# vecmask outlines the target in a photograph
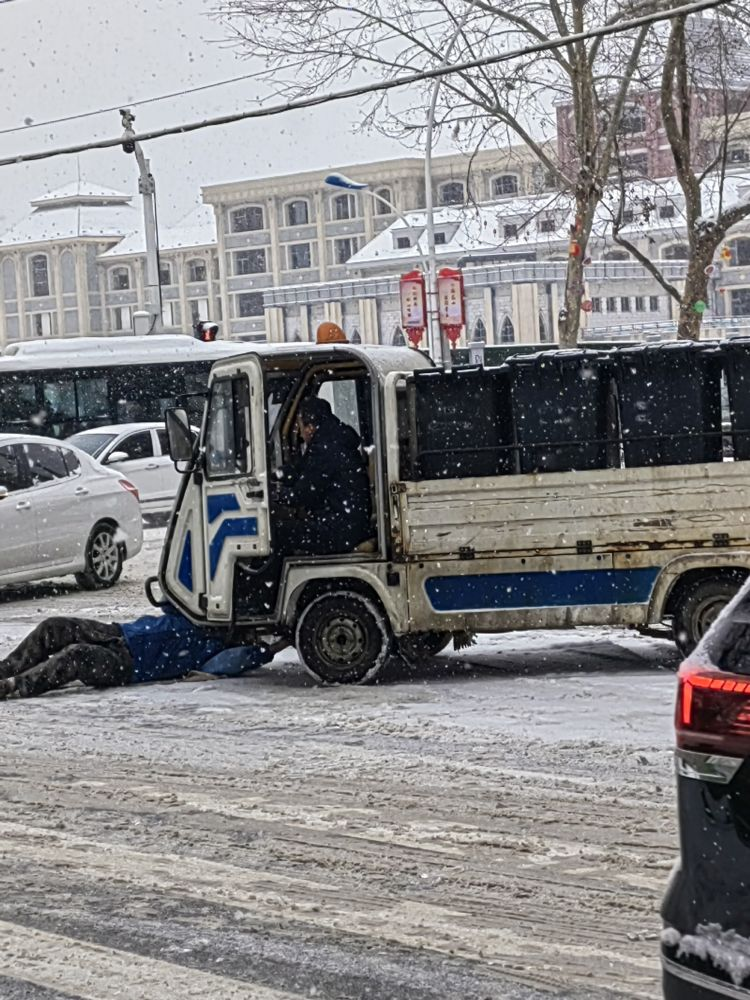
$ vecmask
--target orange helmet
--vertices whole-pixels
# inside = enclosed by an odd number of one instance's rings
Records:
[[[327,321],[320,324],[317,330],[316,341],[319,344],[325,344],[348,343],[348,340],[344,332],[339,325],[333,322]]]

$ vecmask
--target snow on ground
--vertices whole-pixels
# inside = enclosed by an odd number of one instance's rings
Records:
[[[676,655],[670,643],[617,630],[494,635],[415,674],[393,668],[383,684],[358,688],[316,688],[289,650],[248,678],[91,692],[75,688],[34,701],[0,703],[4,740],[0,824],[0,997],[159,1000],[197,996],[211,1000],[282,1000],[299,997],[362,1000],[519,1000],[658,997],[658,904],[676,849],[670,749]],[[143,553],[129,564],[119,587],[97,595],[43,584],[0,595],[0,656],[42,617],[63,612],[119,621],[147,610],[141,579],[155,569],[163,532],[148,531]]]

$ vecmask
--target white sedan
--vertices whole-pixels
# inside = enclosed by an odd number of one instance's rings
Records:
[[[142,520],[137,489],[121,474],[103,467],[79,449],[50,438],[0,433],[0,584],[12,584],[74,573],[81,587],[96,589],[112,586],[119,578],[124,560],[138,554],[143,543]]]
[[[181,479],[169,455],[168,445],[164,423],[143,422],[96,427],[76,434],[66,440],[83,450],[104,465],[120,472],[134,483],[139,493],[143,514],[163,513],[171,510]]]

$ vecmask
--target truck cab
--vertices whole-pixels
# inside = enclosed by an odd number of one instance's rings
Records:
[[[181,463],[184,479],[167,534],[158,580],[166,597],[194,622],[229,629],[249,640],[259,635],[283,635],[296,644],[307,668],[321,681],[362,681],[377,672],[391,648],[391,629],[385,625],[382,605],[398,584],[391,563],[393,545],[388,497],[383,403],[384,384],[393,376],[431,367],[430,360],[408,348],[359,347],[352,345],[261,345],[246,354],[216,364],[212,370],[201,436],[189,459]],[[357,431],[367,464],[372,496],[372,532],[355,550],[332,555],[286,558],[282,564],[274,556],[274,536],[281,513],[274,500],[281,470],[298,460],[303,447],[296,422],[301,402],[312,395],[327,399],[335,416]],[[173,439],[180,414],[172,413],[168,422]]]

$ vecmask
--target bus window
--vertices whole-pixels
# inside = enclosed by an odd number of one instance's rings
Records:
[[[43,382],[43,407],[46,419],[44,426],[45,433],[58,437],[67,437],[76,430],[76,403],[75,384],[72,379],[68,380],[59,379],[54,382]]]
[[[2,425],[7,431],[21,433],[38,433],[40,428],[36,426],[37,422],[42,423],[42,417],[37,404],[36,387],[33,381],[23,381],[19,378],[13,378],[5,381],[0,387],[0,412],[2,416]]]
[[[107,424],[111,421],[108,393],[107,379],[103,377],[79,377],[76,381],[78,430]]]

